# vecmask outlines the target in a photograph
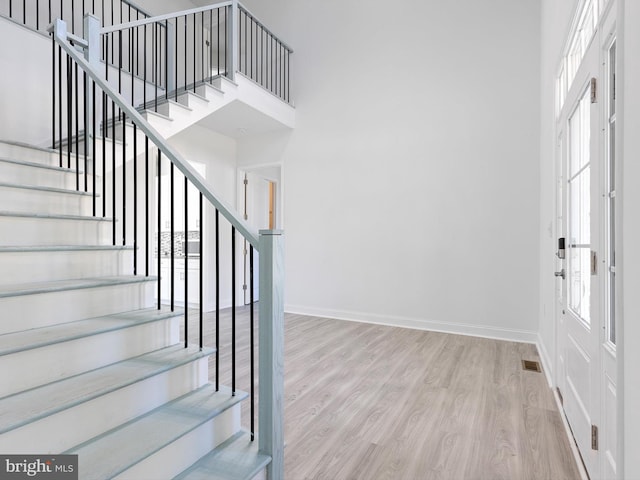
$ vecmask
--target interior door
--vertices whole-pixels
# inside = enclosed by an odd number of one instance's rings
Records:
[[[599,478],[599,453],[594,428],[599,424],[600,406],[600,342],[602,322],[599,305],[598,259],[600,247],[598,197],[599,173],[599,113],[596,87],[599,83],[598,42],[594,40],[583,60],[568,93],[561,116],[563,131],[560,141],[562,158],[559,190],[562,202],[561,229],[564,233],[565,243],[564,259],[559,259],[559,278],[559,324],[560,372],[563,377],[559,382],[564,410],[590,478]]]

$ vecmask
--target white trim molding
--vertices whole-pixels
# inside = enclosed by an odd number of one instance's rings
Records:
[[[452,322],[430,320],[392,315],[385,315],[351,311],[344,311],[287,304],[284,312],[295,314],[381,325],[453,334],[465,335],[492,339],[538,344],[537,332],[533,331],[510,329],[481,325],[475,325]]]

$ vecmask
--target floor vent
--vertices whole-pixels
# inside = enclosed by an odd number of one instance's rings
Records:
[[[540,364],[538,361],[526,360],[522,360],[522,365],[524,370],[528,371],[541,372],[541,369]]]

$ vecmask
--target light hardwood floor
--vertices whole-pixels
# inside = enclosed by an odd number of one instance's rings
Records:
[[[285,474],[287,480],[320,479],[409,479],[580,479],[556,404],[543,373],[522,371],[521,359],[539,360],[535,345],[293,315],[287,315],[285,333]],[[248,308],[240,308],[237,314],[237,387],[248,391]],[[221,314],[221,382],[230,385],[230,314],[228,310]],[[214,345],[213,314],[205,314],[205,345]],[[249,403],[243,404],[243,426],[249,427]],[[191,316],[190,339],[196,341],[195,317]],[[210,372],[213,380],[215,362],[211,357]]]

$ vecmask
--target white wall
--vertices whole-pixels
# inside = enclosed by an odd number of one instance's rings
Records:
[[[286,302],[289,310],[337,317],[532,340],[538,324],[539,190],[539,3],[526,0],[491,0],[368,2],[364,9],[361,2],[274,0],[246,2],[251,10],[296,50],[292,58],[292,90],[297,110],[296,127],[282,153],[286,175],[285,218],[287,268]]]

